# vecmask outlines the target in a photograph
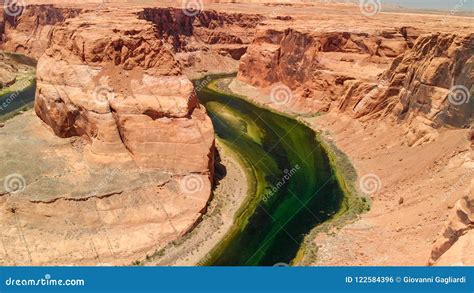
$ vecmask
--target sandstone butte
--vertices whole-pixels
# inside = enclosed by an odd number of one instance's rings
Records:
[[[313,242],[318,248],[318,259],[303,259],[307,265],[423,265],[474,264],[471,252],[474,241],[473,158],[473,102],[474,62],[474,18],[441,13],[433,14],[403,11],[390,7],[374,16],[363,15],[357,6],[346,4],[321,4],[299,3],[271,4],[251,3],[231,4],[204,2],[204,10],[193,16],[186,15],[178,2],[132,4],[128,3],[80,4],[40,1],[54,5],[28,5],[20,15],[13,17],[4,14],[0,25],[3,50],[20,53],[38,59],[35,110],[38,116],[58,138],[81,137],[85,142],[84,159],[90,168],[114,167],[164,171],[171,178],[140,193],[125,191],[119,196],[93,198],[96,206],[120,206],[123,200],[134,196],[161,199],[169,208],[160,219],[144,215],[146,208],[135,209],[134,221],[121,220],[113,213],[107,214],[104,238],[113,239],[114,254],[110,254],[105,247],[84,248],[82,244],[98,226],[95,220],[86,216],[82,225],[90,230],[54,246],[60,253],[47,253],[42,239],[52,239],[59,234],[51,226],[54,220],[38,220],[43,215],[53,213],[56,219],[65,215],[60,212],[77,213],[88,209],[92,199],[77,201],[72,205],[60,196],[47,204],[37,200],[17,201],[16,209],[30,209],[36,212],[22,217],[22,230],[31,245],[27,248],[31,264],[55,264],[59,263],[96,264],[100,263],[127,264],[180,237],[192,228],[204,212],[210,195],[213,172],[214,138],[211,122],[197,99],[189,78],[211,73],[238,71],[237,82],[263,94],[254,100],[305,119],[316,129],[330,133],[330,139],[351,159],[359,174],[376,173],[381,179],[383,189],[371,195],[373,202],[371,210],[333,236],[318,235]],[[186,200],[170,200],[170,191],[162,187],[191,175],[198,175],[204,186],[191,206]],[[287,103],[274,105],[267,95],[275,86],[282,84],[292,90]],[[448,99],[454,85],[461,85],[468,90],[461,102]],[[11,254],[4,256],[4,264],[29,264]],[[4,217],[0,225],[7,227],[17,217],[14,212]],[[2,214],[15,199],[3,197]],[[11,244],[17,243],[10,228],[5,236]],[[170,223],[174,232],[166,231],[164,222]],[[183,196],[182,189],[172,196]],[[312,117],[319,112],[327,113],[319,117]]]

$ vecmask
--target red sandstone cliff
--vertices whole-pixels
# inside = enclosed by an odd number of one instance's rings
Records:
[[[37,114],[61,137],[86,135],[91,141],[89,158],[94,161],[104,162],[122,160],[135,162],[138,166],[158,168],[165,170],[184,172],[202,172],[207,169],[213,141],[212,125],[203,108],[199,105],[191,82],[182,74],[181,67],[172,54],[156,36],[152,25],[143,20],[135,19],[133,14],[123,13],[112,13],[101,18],[90,12],[66,21],[52,30],[48,48],[40,58],[38,64],[38,82],[35,106]]]
[[[165,41],[190,76],[207,72],[212,73],[232,72],[236,70],[238,61],[246,51],[253,38],[256,26],[264,17],[260,15],[217,12],[213,10],[205,10],[194,16],[187,15],[182,9],[164,8],[146,8],[138,13],[139,17],[153,23],[157,36]]]
[[[474,35],[430,34],[418,38],[413,48],[398,56],[391,65],[376,81],[371,83],[356,81],[348,83],[343,97],[338,106],[339,110],[344,111],[356,118],[370,119],[390,115],[408,126],[407,137],[409,145],[415,145],[432,140],[437,136],[435,128],[443,126],[467,127],[473,118],[474,101],[468,97],[474,93]]]
[[[449,24],[471,29],[447,29],[426,21],[427,25],[421,24],[416,29],[404,25],[394,29],[387,28],[392,24],[379,22],[395,16],[388,14],[360,22],[356,14],[350,24],[360,24],[348,27],[329,19],[313,21],[313,27],[289,20],[286,24],[274,21],[275,28],[260,26],[254,40],[240,61],[238,79],[270,93],[270,97],[259,96],[254,99],[279,110],[308,117],[321,112],[329,113],[327,119],[315,119],[314,125],[327,123],[345,149],[349,150],[356,166],[371,166],[368,171],[386,175],[381,177],[382,191],[373,196],[377,206],[372,213],[353,226],[375,225],[366,232],[355,232],[349,228],[323,247],[319,246],[318,254],[329,258],[317,264],[342,264],[379,263],[394,264],[376,258],[387,254],[391,248],[404,246],[402,242],[389,248],[380,246],[387,239],[398,239],[402,233],[429,243],[432,242],[406,223],[424,215],[423,205],[436,205],[428,201],[447,197],[443,188],[427,188],[421,177],[428,174],[429,185],[441,182],[449,187],[460,178],[445,178],[439,173],[448,172],[455,165],[460,173],[472,171],[472,150],[466,150],[463,142],[448,151],[444,150],[445,144],[436,140],[449,134],[462,133],[473,123],[474,97],[474,37],[469,20],[460,20]],[[431,263],[446,264],[472,263],[472,258],[467,252],[471,247],[473,210],[470,198],[459,200],[449,222],[438,237],[435,232],[428,236],[437,238],[431,253]],[[419,178],[403,178],[403,174],[389,175],[394,172],[381,165],[398,166],[396,170],[407,169],[411,159],[396,151],[398,147],[407,153],[420,153],[411,163],[425,167],[416,168]],[[446,207],[430,212],[436,225],[445,221]],[[399,198],[393,199],[398,193],[418,202],[402,207]],[[325,252],[339,253],[357,248],[356,256],[338,257]],[[416,252],[411,251],[407,255],[419,257],[428,254],[427,249]],[[422,156],[425,148],[437,154],[432,158]],[[244,84],[235,83],[235,89],[251,92]],[[420,208],[417,215],[405,221],[403,217]],[[396,216],[392,221],[379,216],[386,213]],[[385,239],[376,239],[376,233],[381,233]],[[281,92],[282,97],[274,96],[276,89]],[[375,253],[373,249],[379,248],[384,252]],[[427,257],[421,257],[421,263],[426,263]],[[354,240],[359,240],[357,244],[347,245]],[[375,145],[367,145],[364,141],[371,141]],[[379,122],[383,133],[377,131]],[[464,194],[456,192],[457,199]],[[417,225],[423,229],[426,222]],[[359,145],[365,145],[365,149],[358,149]],[[473,173],[466,173],[469,180]],[[455,184],[465,185],[464,180]],[[413,262],[405,258],[404,263]],[[392,206],[392,200],[399,202]],[[400,227],[391,228],[394,223]],[[472,131],[468,138],[472,140]],[[342,241],[342,245],[333,242]]]
[[[3,45],[2,43],[3,50],[13,52],[24,54],[37,59],[42,55],[47,46],[54,25],[60,23],[69,18],[77,16],[82,10],[78,8],[65,8],[55,7],[51,5],[41,5],[39,6],[29,6],[22,11],[22,13],[14,16],[6,14],[2,9],[4,31],[0,31],[2,34]]]
[[[335,31],[331,32],[303,32],[292,29],[279,30],[266,28],[259,30],[251,46],[242,58],[239,68],[238,79],[259,87],[266,87],[278,82],[285,83],[293,92],[295,100],[292,107],[302,112],[328,111],[332,102],[337,100],[344,92],[346,81],[357,80],[367,81],[376,79],[377,74],[381,73],[393,58],[404,52],[411,44],[400,31],[386,31],[376,35],[369,35],[368,33]]]
[[[283,83],[292,90],[292,98],[288,107],[294,111],[307,114],[319,112],[336,111],[344,112],[355,118],[370,119],[383,117],[388,115],[408,125],[408,143],[412,145],[431,140],[436,136],[435,128],[442,126],[466,127],[473,118],[473,100],[467,98],[474,93],[473,85],[474,81],[474,35],[434,34],[423,35],[418,38],[415,30],[404,27],[397,30],[380,32],[375,34],[347,32],[301,32],[290,29],[281,30],[269,29],[259,30],[252,44],[242,58],[239,68],[238,79],[258,87],[270,87],[277,83]],[[456,93],[463,101],[456,103]]]
[[[467,195],[456,202],[454,210],[450,215],[445,228],[435,242],[433,248],[431,255],[430,264],[433,265],[433,264],[445,266],[460,265],[472,266],[474,263],[471,254],[473,248],[474,250],[474,180],[472,180],[470,189],[467,191]]]

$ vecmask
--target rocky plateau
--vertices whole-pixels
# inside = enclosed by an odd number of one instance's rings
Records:
[[[360,176],[369,172],[379,175],[383,187],[380,192],[372,194],[373,208],[354,223],[338,231],[334,237],[319,235],[313,241],[319,252],[318,259],[304,259],[306,265],[425,265],[474,264],[472,256],[474,204],[472,198],[473,143],[474,75],[474,18],[451,15],[383,12],[369,18],[354,5],[297,3],[282,5],[204,3],[206,9],[192,16],[174,2],[157,4],[56,4],[28,5],[18,16],[4,14],[0,20],[1,48],[6,51],[24,54],[38,60],[35,114],[27,113],[9,121],[0,129],[1,135],[18,134],[12,141],[1,137],[5,167],[0,172],[2,178],[13,172],[23,174],[27,182],[25,190],[19,193],[2,191],[0,198],[3,255],[0,259],[2,265],[47,264],[128,264],[183,236],[198,223],[211,196],[215,149],[212,123],[198,100],[190,79],[207,74],[238,71],[235,88],[249,88],[257,102],[304,119],[316,129],[328,133],[330,138],[352,161]],[[39,158],[37,168],[17,161],[22,157]],[[0,65],[0,78],[4,66],[8,77],[13,67]],[[33,141],[27,146],[22,145],[27,135]],[[47,193],[51,186],[57,186],[54,193]]]

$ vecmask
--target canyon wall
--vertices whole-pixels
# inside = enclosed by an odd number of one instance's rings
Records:
[[[0,17],[1,48],[38,58],[38,82],[35,111],[57,138],[70,139],[73,146],[84,145],[79,156],[90,168],[98,170],[108,167],[158,171],[165,177],[148,186],[127,188],[117,183],[123,190],[102,191],[98,196],[83,195],[73,200],[61,193],[47,200],[37,198],[45,195],[43,189],[26,190],[33,199],[21,204],[8,194],[0,196],[3,211],[8,211],[4,225],[10,248],[16,248],[24,237],[16,237],[14,227],[26,233],[33,248],[34,262],[11,262],[11,253],[4,263],[43,264],[83,260],[87,264],[96,264],[102,254],[81,248],[84,241],[99,228],[106,232],[100,236],[114,241],[113,250],[125,261],[133,260],[169,241],[176,240],[192,228],[202,215],[210,195],[214,147],[212,125],[196,97],[189,76],[238,70],[238,80],[267,89],[284,88],[283,107],[290,112],[311,116],[321,113],[330,113],[362,123],[392,122],[405,133],[395,138],[414,148],[435,141],[439,130],[467,128],[472,122],[473,99],[464,99],[473,95],[473,33],[463,22],[440,25],[440,20],[416,15],[399,17],[391,15],[370,19],[345,6],[297,6],[287,4],[259,6],[252,14],[238,12],[251,7],[237,8],[224,12],[207,9],[190,17],[179,8],[155,8],[107,6],[28,6],[21,15]],[[440,262],[459,241],[469,241],[470,225],[465,219],[472,209],[466,207],[470,200],[462,199],[456,207],[453,218],[433,248],[431,263]],[[95,207],[107,224],[99,227],[95,214],[71,219],[75,227],[82,225],[88,230],[71,239],[69,227],[52,227],[54,223],[70,214],[87,213]],[[180,179],[195,175],[204,187],[190,196],[180,188]],[[55,239],[60,234],[68,235],[63,244],[55,246],[56,255],[44,251],[44,233]],[[131,209],[123,205],[133,200],[143,203]],[[20,214],[26,224],[14,226]],[[152,206],[154,212],[148,217],[145,211]],[[100,250],[110,250],[102,240]],[[453,92],[454,86],[463,86],[460,92]],[[425,25],[425,20],[441,32]],[[6,130],[20,128],[7,125]],[[112,261],[117,255],[107,254]],[[284,10],[296,8],[292,14]]]
[[[10,86],[16,82],[16,78],[18,73],[21,68],[21,65],[13,61],[7,54],[1,53],[0,54],[0,90]]]
[[[6,23],[4,49],[38,58],[38,77],[35,107],[37,114],[59,137],[85,136],[92,142],[88,158],[98,163],[114,161],[135,162],[138,166],[160,168],[164,170],[198,172],[209,167],[213,137],[212,125],[197,100],[192,84],[183,74],[182,67],[162,38],[163,34],[151,23],[138,17],[139,11],[124,12],[104,9],[100,14],[92,10],[75,8],[61,8],[46,5],[42,6],[30,6],[17,17],[6,16]]]
[[[43,5],[39,6],[29,6],[21,11],[21,14],[11,15],[0,9],[4,22],[0,25],[0,29],[3,25],[3,30],[0,31],[2,35],[2,50],[24,54],[37,59],[42,55],[47,48],[51,33],[55,24],[63,22],[67,19],[77,16],[84,9],[76,8],[67,8],[55,7],[51,5]]]
[[[474,93],[474,35],[468,19],[450,19],[432,16],[417,15],[420,21],[410,20],[400,26],[396,25],[398,17],[405,20],[410,17],[386,13],[368,19],[354,9],[348,18],[349,25],[344,25],[328,16],[308,15],[305,23],[292,15],[263,23],[259,26],[253,42],[242,57],[236,82],[232,86],[248,95],[257,90],[262,94],[252,96],[256,101],[293,115],[298,115],[322,131],[332,130],[331,137],[337,137],[359,170],[360,166],[371,166],[368,171],[383,174],[386,170],[388,175],[378,177],[379,191],[371,195],[376,203],[375,211],[335,238],[324,236],[310,244],[318,246],[318,256],[327,261],[309,262],[318,265],[393,264],[393,261],[382,261],[376,257],[394,257],[386,251],[404,244],[381,248],[385,240],[394,241],[402,234],[434,244],[430,252],[430,244],[422,251],[406,253],[414,258],[422,254],[432,256],[418,258],[418,263],[446,265],[457,264],[472,264],[472,258],[468,251],[472,248],[472,187],[469,193],[456,190],[472,177],[472,148],[465,149],[467,128],[473,127]],[[455,205],[448,207],[449,211],[443,206],[429,213],[436,225],[443,225],[448,213],[449,219],[445,228],[420,237],[420,231],[428,223],[419,223],[416,228],[401,225],[404,217],[419,208],[417,216],[421,217],[432,199],[442,199],[452,194],[459,199]],[[420,179],[402,178],[404,174],[390,175],[393,171],[382,167],[384,159],[387,166],[399,166],[400,170],[411,164],[426,166],[418,170]],[[441,137],[462,137],[456,148],[445,150]],[[423,148],[444,150],[431,159],[423,155]],[[439,174],[445,171],[449,175],[453,164],[460,174],[448,179]],[[390,198],[397,194],[417,201],[405,206],[401,197]],[[424,184],[431,186],[432,182],[445,182],[445,186],[432,190]],[[403,215],[389,220],[378,219],[379,214]],[[358,250],[348,258],[333,256],[354,249]],[[374,225],[367,233],[357,232],[359,226]],[[403,154],[418,153],[413,163]],[[366,140],[375,145],[365,145],[365,149],[360,149]],[[467,139],[473,142],[472,129]],[[357,244],[347,244],[355,239],[360,240]],[[422,178],[425,173],[429,174],[426,182]],[[392,229],[392,222],[400,226]],[[390,185],[395,176],[396,185]],[[403,264],[415,261],[405,259]],[[325,240],[328,246],[320,246]],[[318,114],[327,113],[327,118]],[[376,252],[378,246],[383,252]]]
[[[408,145],[415,145],[429,141],[436,137],[436,128],[443,126],[468,127],[473,117],[474,100],[467,97],[474,93],[474,34],[422,34],[409,26],[391,30],[384,30],[373,33],[353,32],[319,32],[297,31],[293,29],[275,29],[261,28],[241,61],[239,68],[238,79],[254,86],[270,89],[280,83],[291,89],[291,98],[285,106],[295,112],[305,114],[333,111],[342,112],[354,118],[365,120],[376,119],[389,116],[407,126]]]
[[[214,73],[233,72],[237,70],[238,61],[246,51],[248,46],[251,42],[257,25],[264,17],[258,14],[254,15],[250,14],[217,12],[213,10],[205,10],[194,15],[181,9],[167,8],[144,8],[139,14],[139,18],[147,20],[154,24],[157,37],[165,41],[183,66],[187,74],[191,76],[200,76],[207,73]]]
[[[39,117],[49,125],[58,136],[63,137],[86,135],[91,141],[89,157],[94,162],[132,161],[141,167],[154,168],[176,172],[201,172],[212,166],[212,156],[213,132],[211,123],[204,110],[197,100],[192,83],[182,74],[182,70],[172,54],[155,35],[152,25],[142,20],[134,19],[132,15],[111,13],[110,18],[100,18],[91,12],[69,20],[54,28],[48,41],[49,46],[38,62],[38,78],[35,108]]]
[[[437,134],[436,128],[447,126],[462,128],[468,127],[473,118],[474,101],[468,97],[474,93],[474,34],[463,35],[445,34],[436,33],[421,36],[417,40],[413,48],[395,58],[389,69],[384,72],[374,83],[352,82],[348,84],[344,95],[338,106],[339,110],[346,112],[356,118],[368,119],[382,117],[389,115],[395,118],[398,122],[407,125],[407,139],[409,145],[416,145],[430,141],[436,138]]]
[[[211,195],[215,152],[213,127],[204,109],[199,103],[192,84],[188,77],[213,72],[235,72],[239,60],[252,39],[254,30],[262,16],[237,13],[219,13],[209,10],[197,15],[188,15],[178,8],[107,7],[103,5],[71,6],[67,5],[29,5],[15,17],[2,11],[0,20],[1,46],[3,50],[23,54],[38,59],[35,112],[55,136],[53,137],[28,116],[22,116],[24,129],[15,120],[1,129],[8,135],[23,135],[21,131],[27,131],[42,171],[31,166],[23,159],[31,155],[14,139],[4,143],[5,154],[12,152],[18,155],[3,158],[9,162],[0,172],[5,181],[12,172],[20,173],[26,185],[20,193],[0,189],[0,225],[4,231],[5,247],[2,264],[98,264],[103,263],[128,264],[181,237],[196,225],[205,211]],[[53,146],[55,155],[42,147],[46,145]],[[63,163],[56,160],[57,155],[69,164],[62,169]],[[48,239],[61,239],[51,245]],[[23,224],[17,225],[19,217]]]
[[[277,83],[283,83],[293,91],[293,99],[291,108],[301,112],[309,112],[328,111],[332,104],[343,95],[346,82],[354,80],[368,81],[376,78],[393,58],[404,52],[412,44],[410,39],[400,31],[388,31],[375,35],[359,32],[330,31],[321,33],[298,31],[290,28],[282,29],[262,28],[257,33],[247,53],[242,58],[239,68],[238,79],[258,87],[267,87]]]

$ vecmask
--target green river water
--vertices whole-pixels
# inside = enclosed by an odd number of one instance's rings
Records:
[[[344,199],[344,194],[338,183],[323,147],[318,142],[313,130],[291,118],[280,115],[255,105],[240,97],[212,89],[221,87],[224,79],[215,76],[209,84],[209,76],[206,80],[206,86],[202,87],[203,81],[195,81],[199,88],[198,92],[200,100],[205,106],[212,120],[218,139],[240,157],[246,169],[249,180],[249,193],[247,201],[237,214],[235,225],[220,244],[211,251],[205,265],[228,266],[269,266],[281,263],[291,263],[300,248],[305,235],[317,225],[326,221],[339,211]],[[0,118],[33,101],[34,97],[34,83],[12,99],[9,95],[0,96],[0,102],[9,101],[8,106],[4,113],[0,111]]]
[[[327,154],[317,140],[313,130],[291,118],[280,115],[255,105],[226,91],[225,79],[214,78],[204,87],[204,80],[196,80],[196,85],[202,89],[198,91],[199,99],[205,106],[213,122],[218,139],[241,157],[248,172],[250,186],[249,197],[244,207],[240,209],[236,219],[236,224],[221,243],[211,253],[204,265],[229,266],[269,266],[281,263],[290,263],[295,257],[306,234],[319,224],[327,220],[338,211],[344,199],[344,195],[331,168]]]

